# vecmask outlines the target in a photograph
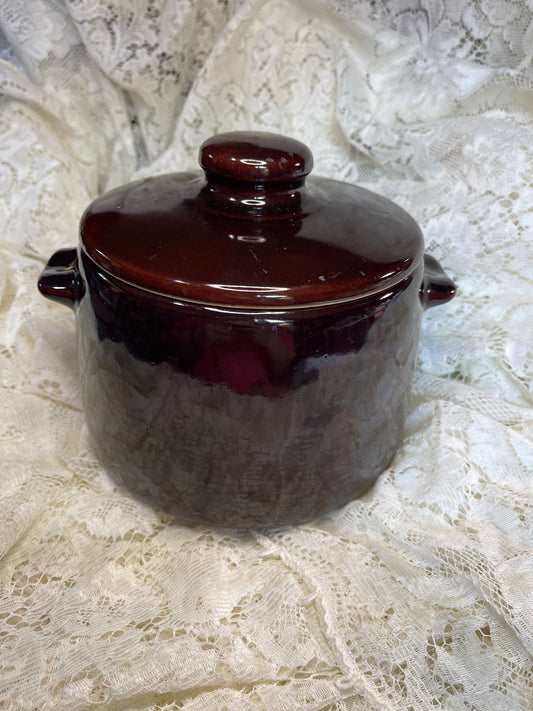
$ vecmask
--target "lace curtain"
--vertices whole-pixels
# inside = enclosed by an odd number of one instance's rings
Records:
[[[186,709],[350,711],[450,709],[478,711],[527,711],[532,705],[533,597],[533,418],[532,409],[533,355],[533,4],[521,0],[0,0],[0,248],[0,706],[9,710],[51,709],[124,711]],[[421,223],[429,252],[440,260],[460,287],[455,301],[425,314],[408,424],[396,459],[367,494],[331,515],[299,527],[238,533],[185,524],[135,501],[100,469],[85,429],[78,384],[74,317],[65,308],[45,302],[36,290],[37,275],[55,249],[76,244],[78,220],[88,202],[105,189],[150,174],[195,168],[198,144],[214,133],[245,127],[295,135],[313,148],[316,173],[360,184],[397,201]]]

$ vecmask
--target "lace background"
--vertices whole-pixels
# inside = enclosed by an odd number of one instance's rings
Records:
[[[532,708],[533,594],[533,415],[531,410],[533,373],[533,3],[519,0],[0,0],[0,223],[1,227],[0,406],[0,707],[10,710],[244,710],[373,711],[378,709],[524,711]],[[392,465],[365,496],[326,518],[292,529],[239,533],[183,524],[134,501],[103,474],[90,449],[80,405],[73,315],[41,298],[35,284],[43,264],[57,248],[76,244],[78,220],[87,203],[102,191],[138,176],[196,167],[197,147],[210,134],[238,128],[268,129],[299,137],[314,149],[316,173],[361,184],[397,201],[421,223],[428,247],[459,284],[457,299],[425,314],[416,377],[404,441]]]

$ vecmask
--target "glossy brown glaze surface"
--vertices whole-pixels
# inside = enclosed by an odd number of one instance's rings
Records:
[[[83,296],[85,289],[85,285],[78,268],[78,252],[74,247],[60,250],[53,254],[39,277],[38,288],[42,295],[49,299],[73,308]]]
[[[199,150],[199,163],[207,174],[255,183],[288,182],[300,180],[312,171],[313,163],[312,153],[306,145],[295,139],[271,133],[241,131],[216,135],[204,142]]]
[[[181,303],[139,291],[110,278],[84,256],[83,273],[88,289],[78,308],[82,384],[85,413],[99,455],[104,465],[137,495],[180,518],[224,526],[248,527],[292,524],[311,519],[348,502],[368,488],[391,459],[402,435],[422,310],[419,297],[422,274],[421,267],[399,287],[351,308],[337,306],[279,312],[248,312]]]
[[[335,181],[305,177],[313,162],[309,150],[298,142],[266,134],[235,133],[212,139],[202,146],[201,160],[208,173],[171,174],[121,187],[97,199],[87,210],[81,224],[82,245],[86,253],[109,274],[144,289],[188,301],[232,307],[259,308],[288,308],[356,298],[390,288],[409,275],[422,259],[424,240],[413,218],[391,202],[364,189]]]
[[[104,467],[135,494],[180,518],[214,525],[238,527],[277,526],[307,521],[347,503],[370,486],[392,459],[402,434],[423,309],[451,299],[456,288],[435,260],[424,254],[420,230],[411,218],[393,203],[360,188],[307,176],[313,157],[303,143],[266,134],[237,133],[215,137],[202,146],[199,159],[206,172],[162,176],[119,188],[94,201],[82,218],[80,251],[62,250],[51,257],[38,282],[43,295],[72,307],[77,315],[84,410],[92,438]]]
[[[424,308],[430,308],[434,306],[448,302],[455,296],[456,290],[456,285],[446,273],[438,261],[429,254],[424,254],[424,277],[420,292],[421,300]]]

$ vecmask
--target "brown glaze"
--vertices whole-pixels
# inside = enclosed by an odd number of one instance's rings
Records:
[[[440,304],[445,303],[453,298],[456,292],[456,286],[443,269],[437,260],[430,255],[424,254],[424,278],[420,294],[424,308],[429,308]]]
[[[222,526],[245,527],[284,525],[307,521],[347,503],[370,486],[392,458],[402,434],[422,312],[419,296],[422,265],[403,283],[377,297],[352,304],[272,312],[227,309],[180,302],[138,290],[102,273],[85,254],[81,264],[88,289],[78,308],[82,388],[86,417],[100,460],[131,492],[179,518]]]
[[[389,288],[409,275],[419,264],[423,254],[422,234],[413,219],[392,202],[358,187],[319,178],[304,179],[313,159],[303,144],[287,139],[281,139],[265,134],[234,133],[211,139],[202,146],[201,161],[208,171],[206,180],[201,173],[175,174],[153,178],[116,189],[98,199],[87,209],[81,224],[82,245],[89,257],[109,274],[147,290],[188,301],[244,308],[288,308],[356,298]],[[251,135],[260,143],[254,148]]]
[[[76,249],[68,248],[57,251],[49,260],[38,281],[38,288],[42,295],[51,300],[68,305],[73,308],[83,296],[85,289],[85,285],[78,268],[78,257]]]
[[[401,439],[423,308],[451,299],[456,288],[434,259],[424,254],[420,230],[408,215],[388,201],[359,188],[305,176],[312,166],[311,152],[294,140],[248,133],[227,135],[206,141],[200,152],[207,179],[198,174],[161,176],[120,188],[94,201],[82,219],[79,258],[74,250],[63,250],[52,257],[38,283],[42,294],[71,306],[76,311],[84,407],[89,428],[102,463],[135,494],[181,518],[214,525],[244,527],[291,524],[306,521],[341,506],[367,489],[389,463]]]
[[[199,161],[206,174],[254,183],[265,183],[298,181],[312,171],[313,163],[312,153],[306,145],[294,139],[265,132],[242,132],[223,133],[213,137],[204,142],[200,148]]]

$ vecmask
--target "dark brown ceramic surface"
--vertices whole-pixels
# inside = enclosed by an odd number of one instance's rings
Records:
[[[408,214],[388,200],[363,189],[335,181],[304,177],[313,164],[310,152],[299,142],[266,134],[234,133],[216,137],[205,143],[199,154],[206,173],[170,174],[121,187],[97,199],[87,210],[81,224],[82,245],[89,257],[111,275],[147,290],[195,302],[254,308],[283,308],[350,299],[385,289],[404,279],[421,261],[424,243],[418,226]]]
[[[390,462],[401,439],[423,308],[450,300],[455,287],[433,258],[422,255],[421,234],[412,219],[390,203],[359,189],[319,179],[302,182],[313,162],[308,150],[296,141],[263,136],[259,146],[251,146],[250,133],[210,139],[201,149],[201,160],[208,176],[165,176],[118,189],[94,202],[82,221],[81,249],[56,252],[41,276],[39,287],[44,295],[72,306],[76,312],[84,409],[97,453],[106,468],[137,495],[181,518],[215,525],[244,527],[282,525],[306,521],[341,506],[364,491]],[[264,205],[246,203],[251,187],[265,197]]]
[[[82,270],[89,296],[82,299],[78,310],[82,388],[86,417],[100,460],[134,493],[180,518],[223,526],[247,527],[282,525],[306,521],[338,507],[364,492],[389,463],[398,445],[404,422],[422,311],[419,294],[422,266],[402,284],[351,309],[341,305],[277,312],[254,312],[184,303],[140,291],[104,274],[85,255]]]

